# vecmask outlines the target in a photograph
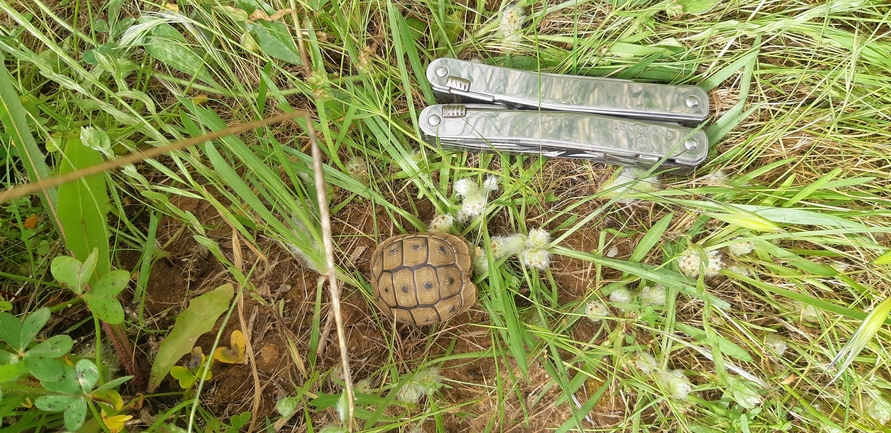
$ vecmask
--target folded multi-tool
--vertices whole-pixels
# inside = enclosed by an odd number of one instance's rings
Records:
[[[429,106],[420,113],[419,124],[426,142],[447,147],[505,152],[534,153],[549,157],[580,158],[608,163],[693,169],[707,158],[709,144],[706,135],[697,125],[708,116],[708,96],[698,86],[639,83],[633,81],[524,71],[440,57],[429,65],[426,75],[439,101],[452,103]]]

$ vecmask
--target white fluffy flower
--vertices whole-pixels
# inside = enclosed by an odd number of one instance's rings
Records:
[[[368,166],[366,162],[363,158],[355,157],[351,157],[347,162],[345,166],[347,172],[351,178],[365,185],[369,185],[369,177]]]
[[[522,252],[527,241],[526,235],[518,234],[507,236],[500,236],[492,237],[490,245],[495,259],[513,255]]]
[[[700,268],[702,260],[699,250],[691,249],[684,252],[678,261],[678,265],[682,273],[693,278],[700,276]],[[707,263],[705,270],[704,275],[709,277],[717,275],[723,267],[721,251],[715,250],[711,250],[706,253]]]
[[[820,318],[820,313],[818,309],[812,305],[803,303],[797,300],[792,303],[793,309],[799,309],[799,316],[802,321],[809,322],[817,322]]]
[[[747,409],[752,409],[761,403],[761,398],[755,389],[750,385],[748,381],[731,376],[729,377],[728,392],[733,400],[737,402],[741,406]]]
[[[779,335],[775,333],[768,333],[765,338],[765,345],[772,350],[776,352],[777,356],[782,357],[786,350],[787,350],[788,346],[784,339]]]
[[[606,305],[599,301],[591,301],[586,303],[585,308],[585,313],[589,319],[593,322],[597,323],[603,318],[610,316],[610,312]]]
[[[672,396],[677,399],[686,400],[688,395],[692,388],[692,384],[688,378],[684,375],[682,370],[658,370],[655,375],[655,380],[660,383],[661,383],[664,388],[668,389]]]
[[[550,241],[551,237],[549,233],[544,229],[538,228],[530,231],[528,237],[528,244],[530,248],[546,248]]]
[[[488,271],[489,265],[488,258],[483,250],[479,246],[475,246],[475,253],[473,257],[473,263],[475,271],[479,274],[482,274]]]
[[[522,4],[518,2],[507,6],[502,10],[501,17],[499,24],[499,34],[501,35],[503,43],[507,45],[517,44],[521,39],[520,31],[526,19],[526,16]]]
[[[539,248],[523,250],[520,255],[523,262],[526,266],[537,268],[543,270],[549,266],[550,254],[547,250]]]
[[[868,396],[864,398],[865,402],[866,413],[880,424],[884,425],[891,421],[891,405],[876,389],[868,389],[867,394]]]
[[[454,225],[454,218],[450,215],[436,215],[431,221],[429,225],[429,230],[434,232],[445,233],[451,231]]]
[[[641,291],[640,295],[644,305],[663,306],[666,302],[666,290],[660,283],[653,286],[645,286]]]
[[[397,392],[396,398],[402,402],[416,404],[425,395],[431,394],[442,386],[442,378],[437,368],[433,367],[426,370],[420,371],[407,383]]]
[[[354,386],[354,388],[357,393],[368,394],[373,394],[373,387],[372,383],[371,378],[366,378],[357,382]]]
[[[746,267],[739,264],[731,264],[727,269],[735,273],[745,276],[750,276],[751,274],[750,270]]]
[[[746,255],[754,251],[756,245],[752,242],[747,241],[731,244],[728,248],[729,252],[734,256],[739,256]]]
[[[620,288],[613,291],[609,294],[609,298],[611,302],[618,304],[628,304],[632,302],[633,298],[632,293],[628,289],[624,288]]]
[[[658,369],[658,365],[656,360],[651,354],[644,352],[637,352],[632,358],[633,365],[641,372],[645,374],[650,374]]]
[[[463,221],[474,218],[483,213],[488,202],[488,193],[497,190],[498,180],[493,176],[489,176],[483,183],[482,187],[478,185],[473,181],[469,179],[461,179],[455,182],[454,188],[456,196],[462,199],[462,206],[457,215],[458,221]]]

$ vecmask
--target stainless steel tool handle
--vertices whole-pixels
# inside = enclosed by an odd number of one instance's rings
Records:
[[[426,141],[454,147],[512,152],[535,153],[553,157],[585,158],[602,162],[649,166],[662,162],[667,166],[692,168],[705,161],[708,151],[708,140],[703,131],[673,124],[637,120],[566,111],[560,112],[504,109],[496,106],[451,104],[430,106],[423,110],[419,118],[420,127]]]
[[[501,103],[510,106],[536,108],[559,111],[574,111],[660,121],[673,121],[689,123],[701,123],[709,114],[709,104],[706,92],[697,86],[638,83],[632,81],[523,71],[446,58],[439,58],[430,63],[426,72],[427,78],[436,93],[454,95],[473,101]]]

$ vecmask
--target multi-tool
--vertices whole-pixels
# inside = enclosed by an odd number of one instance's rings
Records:
[[[580,158],[608,163],[693,169],[706,159],[709,147],[706,135],[697,125],[709,115],[707,93],[697,86],[642,83],[626,80],[564,75],[525,71],[445,58],[435,59],[428,67],[426,75],[439,101],[453,103],[428,106],[420,113],[419,124],[426,142],[447,147],[505,152],[534,153],[549,157]]]

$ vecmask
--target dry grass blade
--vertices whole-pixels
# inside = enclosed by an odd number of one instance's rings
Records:
[[[307,130],[311,142],[315,176],[315,184],[321,222],[326,263],[326,270],[331,296],[332,311],[334,315],[341,354],[342,364],[347,401],[346,414],[341,416],[348,431],[353,431],[354,396],[352,386],[348,352],[346,345],[346,339],[340,303],[340,290],[336,278],[336,270],[334,262],[334,248],[332,231],[326,191],[324,185],[324,179],[322,163],[322,156],[309,115],[305,115]]]

